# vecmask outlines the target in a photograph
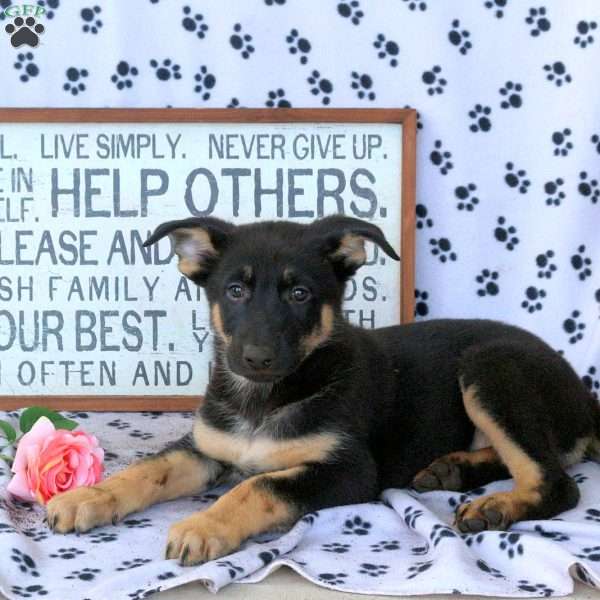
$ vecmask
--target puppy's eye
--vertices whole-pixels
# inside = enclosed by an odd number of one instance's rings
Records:
[[[293,301],[297,303],[303,303],[307,301],[310,297],[310,292],[306,287],[297,286],[293,288],[290,293],[290,296]]]
[[[245,298],[247,294],[246,289],[244,285],[237,283],[235,283],[228,286],[227,291],[227,295],[231,300],[235,301],[239,301]]]

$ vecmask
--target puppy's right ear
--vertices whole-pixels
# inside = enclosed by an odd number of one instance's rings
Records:
[[[230,237],[236,229],[236,225],[211,217],[191,218],[163,223],[154,232],[143,244],[146,248],[168,235],[173,243],[174,249],[179,258],[178,268],[184,275],[199,285],[204,284],[212,268],[228,244]]]

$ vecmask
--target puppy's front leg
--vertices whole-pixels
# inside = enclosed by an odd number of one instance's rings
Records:
[[[73,530],[84,532],[96,526],[117,522],[130,513],[142,510],[153,504],[196,493],[205,489],[213,482],[223,469],[221,464],[197,452],[183,439],[178,443],[173,444],[158,454],[135,463],[94,486],[78,488],[53,497],[47,504],[47,515],[48,525],[56,532],[65,533]]]

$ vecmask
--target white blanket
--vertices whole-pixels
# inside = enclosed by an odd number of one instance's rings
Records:
[[[238,552],[219,560],[195,567],[180,567],[175,560],[164,560],[163,553],[169,525],[212,504],[220,490],[211,490],[203,494],[154,506],[142,513],[130,515],[121,523],[98,528],[85,534],[52,534],[43,522],[44,510],[39,506],[11,502],[5,488],[10,476],[8,469],[0,466],[0,591],[10,599],[35,598],[50,600],[140,600],[156,592],[198,579],[214,592],[234,582],[257,582],[284,563],[318,585],[351,592],[396,595],[452,593],[506,596],[544,596],[569,594],[573,589],[573,576],[594,587],[600,587],[600,465],[588,461],[570,469],[580,486],[582,497],[578,507],[552,520],[521,522],[508,532],[489,532],[473,535],[459,535],[451,526],[454,508],[468,497],[510,488],[510,481],[499,482],[464,495],[446,492],[417,493],[409,490],[387,490],[380,501],[325,510],[304,516],[289,532],[279,537],[271,535],[247,542]],[[86,431],[96,434],[106,451],[107,475],[185,433],[191,426],[191,413],[88,413],[66,413],[77,420]],[[0,418],[15,418],[17,413],[0,413]]]

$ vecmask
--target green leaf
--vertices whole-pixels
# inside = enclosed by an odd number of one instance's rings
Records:
[[[17,435],[15,430],[12,425],[5,421],[0,420],[0,430],[4,435],[8,441],[11,445],[15,440]]]
[[[77,427],[77,423],[66,418],[60,414],[47,408],[38,406],[33,406],[24,410],[21,415],[19,424],[22,432],[25,433],[29,431],[40,417],[45,416],[54,424],[56,428],[71,430]]]

